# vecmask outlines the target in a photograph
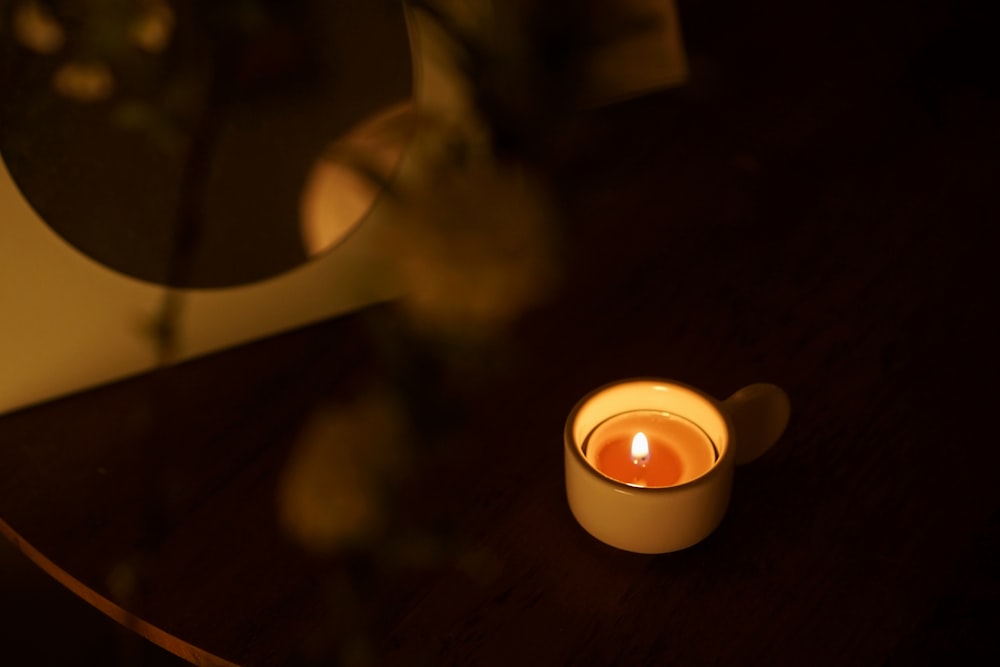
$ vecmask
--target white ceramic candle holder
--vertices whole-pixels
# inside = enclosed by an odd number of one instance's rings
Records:
[[[754,384],[740,390],[721,402],[691,387],[674,381],[651,378],[639,378],[616,382],[593,391],[578,402],[567,419],[564,435],[566,492],[571,512],[583,528],[596,538],[614,547],[640,553],[663,553],[684,549],[704,539],[718,526],[727,510],[735,464],[751,461],[768,449],[783,432],[790,414],[789,400],[784,391],[772,384]],[[701,429],[714,448],[714,460],[693,475],[685,475],[682,482],[671,486],[649,487],[636,486],[611,477],[599,471],[587,451],[588,439],[601,425],[618,416],[642,411],[681,418]]]

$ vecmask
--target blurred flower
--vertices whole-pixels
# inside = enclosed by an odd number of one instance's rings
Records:
[[[326,406],[314,413],[304,427],[279,483],[277,500],[279,519],[285,531],[306,550],[318,554],[330,553],[342,547],[367,543],[379,536],[387,519],[383,511],[385,486],[403,471],[406,458],[401,421],[389,402],[379,397],[368,396],[351,405],[336,407]]]
[[[52,83],[54,89],[62,95],[80,102],[91,102],[105,99],[112,93],[115,84],[113,75],[108,67],[102,63],[68,62],[59,67],[53,76]]]
[[[313,167],[302,194],[300,206],[303,243],[310,256],[327,250],[360,223],[378,197],[384,193],[384,225],[379,229],[381,246],[386,250],[404,294],[400,303],[415,328],[424,334],[452,339],[481,339],[499,333],[525,311],[548,298],[558,273],[553,244],[556,219],[543,187],[522,165],[494,159],[485,130],[474,115],[455,121],[416,109],[412,103],[403,103],[377,115],[328,148]]]
[[[65,34],[62,27],[45,7],[34,0],[29,0],[20,4],[15,10],[13,18],[14,33],[21,44],[30,49],[42,54],[52,54],[59,50],[65,42]]]
[[[175,14],[171,7],[162,0],[147,0],[142,3],[137,15],[130,23],[128,27],[128,36],[131,43],[138,48],[151,53],[157,53],[163,50],[169,42],[174,28],[175,20]]]
[[[497,161],[487,154],[477,154],[474,146],[452,142],[448,135],[431,131],[420,134],[413,147],[415,167],[395,184],[397,213],[385,239],[407,291],[401,304],[417,329],[429,334],[450,337],[478,338],[498,333],[529,308],[539,305],[552,292],[557,276],[553,244],[555,220],[552,207],[541,184],[519,165]]]

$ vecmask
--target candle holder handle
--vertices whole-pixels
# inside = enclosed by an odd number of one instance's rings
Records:
[[[733,424],[735,449],[735,462],[739,465],[751,462],[767,451],[779,438],[786,428],[790,415],[790,400],[785,391],[776,385],[767,383],[754,383],[738,390],[722,402],[722,407],[728,414]]]

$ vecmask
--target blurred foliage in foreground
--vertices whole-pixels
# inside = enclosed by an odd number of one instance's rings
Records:
[[[343,575],[401,566],[456,568],[483,584],[495,577],[497,560],[443,534],[406,525],[393,501],[396,487],[419,472],[420,450],[434,446],[443,422],[427,412],[448,388],[435,380],[448,375],[449,368],[495,346],[527,310],[541,306],[558,286],[561,217],[543,178],[595,100],[595,75],[612,82],[605,99],[675,79],[685,70],[672,3],[647,0],[410,0],[405,7],[443,36],[442,71],[450,72],[461,100],[450,108],[418,100],[407,148],[418,167],[403,179],[363,152],[338,157],[385,194],[395,211],[392,228],[382,240],[408,291],[398,304],[404,328],[372,320],[372,335],[383,354],[384,377],[372,379],[351,401],[319,404],[303,425],[276,492],[279,518],[288,536],[317,558],[344,559],[347,569],[331,577],[332,646],[325,654],[346,663],[369,664],[373,659],[355,612],[371,577]],[[0,17],[0,30],[9,30],[21,46],[52,62],[52,91],[79,104],[109,103],[110,121],[137,129],[169,151],[187,151],[191,161],[204,160],[216,105],[268,83],[296,53],[294,36],[280,30],[284,14],[306,11],[309,3],[251,0],[11,0]],[[164,361],[170,361],[180,295],[170,293],[154,335]],[[174,262],[181,275],[198,241],[198,219],[180,220]],[[204,63],[179,59],[178,40],[200,40]],[[625,83],[616,91],[606,63],[613,62]],[[179,217],[199,207],[183,205]],[[673,45],[660,38],[674,34]]]

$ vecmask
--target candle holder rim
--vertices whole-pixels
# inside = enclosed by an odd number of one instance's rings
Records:
[[[568,414],[564,428],[564,445],[583,466],[587,473],[601,480],[612,484],[621,492],[644,494],[657,494],[674,492],[707,483],[722,471],[724,458],[729,457],[733,448],[732,438],[734,431],[732,421],[720,402],[712,396],[689,384],[683,382],[655,376],[638,376],[609,382],[595,388],[587,393],[576,402]],[[683,483],[664,487],[644,487],[631,485],[601,473],[588,461],[579,447],[575,445],[572,431],[576,417],[583,406],[595,396],[614,387],[632,383],[658,383],[672,385],[687,390],[703,399],[712,406],[724,421],[729,440],[711,468],[695,478]],[[718,444],[709,436],[710,441],[718,451]]]

